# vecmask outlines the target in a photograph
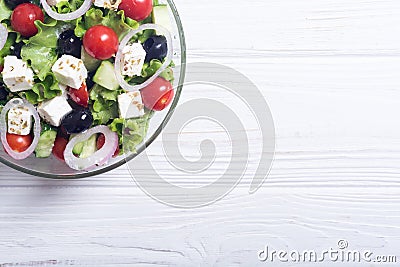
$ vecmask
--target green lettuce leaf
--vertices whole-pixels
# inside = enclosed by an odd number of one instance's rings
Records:
[[[64,14],[69,13],[75,11],[81,7],[84,1],[82,0],[71,0],[67,1],[62,1],[58,3],[55,7],[55,11],[60,14]]]
[[[47,74],[43,81],[39,81],[35,83],[32,89],[28,91],[24,91],[19,93],[20,96],[26,98],[29,102],[33,104],[37,104],[40,102],[51,99],[59,95],[61,95],[62,92],[60,88],[57,80],[54,75],[55,74],[49,73],[47,73]]]
[[[102,25],[107,26],[111,28],[115,31],[121,41],[125,35],[131,30],[139,28],[139,23],[136,21],[126,17],[125,18],[124,11],[104,10],[96,8],[91,8],[85,15],[77,19],[75,31],[75,36],[82,37],[89,28],[96,25]]]
[[[118,109],[117,98],[121,91],[119,90],[109,90],[97,84],[91,89],[89,97],[92,105],[91,109],[94,120],[95,125],[107,124],[110,120],[118,117]]]
[[[40,21],[34,21],[35,24],[38,29],[38,33],[34,36],[29,39],[26,43],[51,48],[57,48],[58,34],[72,27],[71,22],[57,21],[49,18],[49,21],[44,23]]]
[[[6,6],[5,1],[1,0],[0,3],[0,22],[3,22],[4,20],[8,20],[10,17],[12,13],[12,10]]]
[[[35,44],[30,44],[22,47],[21,52],[21,56],[24,61],[29,63],[32,68],[37,75],[40,80],[43,81],[51,70],[52,65],[56,62],[57,58],[57,54],[55,49],[43,46],[33,45]]]
[[[10,48],[15,42],[16,38],[16,34],[10,33],[12,34],[9,34],[6,42],[3,48],[3,49],[0,50],[0,65],[4,65],[4,57],[11,54]]]
[[[149,121],[152,116],[153,112],[147,112],[143,117],[134,119],[130,119],[126,120],[121,118],[114,119],[112,123],[109,126],[110,129],[118,134],[121,151],[121,153],[136,152],[137,146],[141,144],[144,140],[146,136],[148,129],[149,125]]]

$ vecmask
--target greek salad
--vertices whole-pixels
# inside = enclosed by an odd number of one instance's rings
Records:
[[[33,154],[39,160],[54,156],[76,170],[89,170],[107,164],[111,158],[135,151],[136,147],[143,142],[153,113],[168,108],[174,97],[173,83],[174,77],[173,73],[171,25],[168,7],[152,0],[0,0],[0,131],[2,144],[8,155],[17,160],[25,159]]]

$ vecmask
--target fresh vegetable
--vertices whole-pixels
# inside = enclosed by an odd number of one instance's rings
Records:
[[[89,95],[86,84],[84,83],[79,89],[69,88],[68,89],[69,96],[70,96],[73,101],[77,104],[86,108],[88,107],[89,99]]]
[[[25,3],[17,6],[14,10],[11,17],[11,25],[14,30],[18,32],[25,37],[30,37],[38,33],[38,30],[35,25],[34,22],[38,20],[42,22],[44,21],[44,15],[41,9],[36,5],[29,3]]]
[[[96,139],[96,135],[92,135],[88,140],[75,144],[74,148],[73,149],[73,154],[80,158],[87,158],[93,154],[97,151]]]
[[[31,1],[28,0],[4,0],[5,4],[10,8],[13,9],[19,5],[23,3],[27,3]]]
[[[164,36],[154,35],[156,36],[152,36],[148,39],[146,41],[143,45],[144,48],[147,54],[145,60],[145,62],[149,62],[153,59],[157,59],[161,61],[167,56],[168,50],[167,40]]]
[[[20,153],[25,151],[31,146],[33,139],[31,135],[27,135],[23,136],[24,135],[11,134],[7,133],[6,136],[7,141],[10,147],[13,151],[18,152]]]
[[[6,100],[9,94],[9,93],[6,89],[4,84],[2,83],[0,83],[0,101],[2,101]]]
[[[124,90],[129,91],[138,91],[145,87],[155,80],[159,76],[169,67],[172,61],[172,55],[173,57],[172,48],[172,37],[170,33],[163,27],[158,25],[152,24],[144,24],[137,29],[131,32],[121,41],[119,49],[115,59],[115,63],[114,65],[116,77],[120,85]],[[167,44],[168,50],[167,55],[162,64],[155,70],[151,77],[148,77],[143,83],[133,85],[128,83],[125,78],[121,73],[121,71],[124,66],[124,56],[123,52],[126,46],[130,43],[132,38],[139,33],[147,30],[155,30],[165,36],[167,40]],[[142,67],[146,69],[146,66]],[[151,64],[154,60],[149,63]],[[144,72],[142,70],[142,75]]]
[[[85,49],[82,48],[81,51],[81,58],[86,68],[89,72],[93,72],[97,70],[102,61],[95,58],[91,56],[87,53]],[[94,85],[92,85],[87,82],[88,87],[89,89]],[[88,78],[91,76],[89,75],[87,76],[89,76]]]
[[[58,42],[58,53],[61,55],[65,54],[74,56],[75,57],[80,58],[81,56],[81,51],[82,43],[81,39],[76,36],[75,35],[73,30],[67,30],[63,32],[59,35]]]
[[[123,10],[124,11],[126,16],[132,19],[137,21],[141,21],[147,18],[151,13],[153,8],[153,4],[152,0],[122,0],[121,4],[119,5],[119,9]]]
[[[153,23],[158,24],[156,25],[161,25],[169,31],[172,31],[172,27],[170,14],[169,9],[167,5],[157,5],[153,7],[152,17]]]
[[[15,55],[17,58],[21,59],[21,51],[24,44],[25,43],[21,42],[19,43],[15,43],[14,45],[10,47],[11,55]]]
[[[61,136],[57,136],[52,150],[53,155],[60,160],[62,161],[66,160],[64,158],[64,152],[66,147],[68,143],[68,139],[65,139],[67,138]]]
[[[41,158],[47,158],[51,155],[56,137],[57,136],[57,132],[55,129],[48,125],[44,125],[43,127],[42,125],[42,132],[40,136],[39,141],[35,149],[35,153],[36,157]]]
[[[145,107],[151,110],[158,111],[164,110],[172,101],[174,96],[174,92],[172,84],[168,81],[161,77],[157,77],[153,82],[141,90],[143,101]]]
[[[88,109],[75,109],[64,117],[61,123],[62,127],[65,129],[68,134],[74,134],[83,132],[87,130],[92,126],[93,122],[93,117],[91,113]]]
[[[66,14],[62,14],[58,13],[53,10],[52,9],[47,2],[47,0],[40,0],[42,6],[45,11],[46,11],[47,15],[56,20],[67,21],[71,21],[76,19],[80,17],[86,13],[90,8],[92,4],[92,0],[85,0],[79,9],[76,10],[72,12],[70,12]]]
[[[70,168],[77,170],[89,170],[98,166],[101,166],[107,163],[112,157],[115,151],[118,146],[118,138],[117,134],[113,132],[106,126],[103,125],[94,127],[83,133],[77,135],[70,140],[67,145],[65,149],[64,154],[65,161]],[[103,147],[99,150],[98,150],[90,156],[86,158],[80,158],[76,157],[73,153],[73,149],[76,144],[87,140],[94,135],[99,133],[104,134],[105,138],[105,143]]]
[[[90,28],[85,34],[83,38],[83,44],[86,51],[89,55],[97,59],[104,60],[108,59],[115,55],[118,50],[118,37],[116,33],[110,28],[106,26],[101,25],[97,25]]]
[[[9,101],[4,107],[1,112],[0,117],[0,128],[1,140],[5,150],[11,157],[15,159],[20,160],[24,159],[30,156],[34,151],[38,143],[40,135],[41,129],[40,120],[39,116],[35,107],[25,100],[18,98],[14,98]],[[12,148],[8,141],[7,135],[8,135],[7,115],[10,109],[18,108],[22,107],[28,110],[34,119],[33,133],[29,136],[33,137],[29,147],[25,149],[19,149],[16,151]],[[11,137],[10,141],[13,141],[14,137]]]
[[[97,70],[97,71],[93,78],[93,81],[98,84],[107,89],[112,90],[117,90],[120,86],[117,79],[114,71],[114,67],[112,63],[108,61],[103,61]]]
[[[105,138],[104,134],[100,134],[97,139],[96,144],[98,150],[99,150],[104,146],[105,142]],[[113,157],[117,157],[119,155],[120,151],[119,145],[116,149],[114,155],[113,153]]]

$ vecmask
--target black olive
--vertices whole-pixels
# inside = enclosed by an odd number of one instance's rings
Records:
[[[10,47],[10,48],[12,55],[16,56],[17,58],[21,59],[21,51],[24,44],[23,42],[19,42],[21,43],[16,43]]]
[[[27,3],[31,1],[28,0],[4,0],[6,5],[12,9],[13,9],[19,5],[23,3]]]
[[[9,94],[9,93],[5,87],[6,86],[2,83],[0,83],[0,101],[2,101],[6,100]]]
[[[93,117],[91,112],[87,109],[77,109],[79,110],[74,110],[67,114],[63,119],[61,125],[65,130],[68,134],[75,134],[83,132],[87,130],[92,126],[93,122]]]
[[[77,58],[81,58],[81,51],[82,43],[81,39],[76,36],[75,35],[73,30],[66,30],[60,34],[58,41],[58,53],[61,55],[71,55]]]
[[[161,61],[167,56],[168,49],[167,42],[166,38],[163,36],[155,35],[147,39],[143,45],[143,47],[147,54],[146,55],[145,62],[149,62],[153,59],[157,59]]]

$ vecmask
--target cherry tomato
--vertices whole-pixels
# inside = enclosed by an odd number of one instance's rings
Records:
[[[137,21],[141,21],[147,18],[151,14],[153,7],[153,1],[151,0],[122,0],[121,4],[119,5],[119,9],[124,11],[125,16]]]
[[[4,68],[4,66],[2,65],[0,65],[0,72],[2,72]]]
[[[25,151],[29,148],[32,143],[33,139],[31,135],[22,136],[22,135],[11,134],[7,133],[6,136],[7,141],[12,150],[13,150],[20,153]]]
[[[44,15],[40,7],[34,4],[29,3],[25,3],[17,6],[14,10],[11,17],[11,25],[14,30],[18,32],[25,37],[30,37],[35,35],[38,31],[33,21],[39,20],[44,22]]]
[[[85,83],[78,89],[70,88],[69,86],[68,91],[68,92],[71,98],[75,103],[79,105],[87,108],[88,106],[89,99],[89,95],[86,84]]]
[[[52,151],[53,155],[60,160],[62,161],[66,160],[64,158],[64,152],[66,147],[68,143],[68,140],[65,138],[61,136],[57,136],[57,137],[54,144]]]
[[[87,53],[91,56],[97,59],[105,60],[110,58],[117,53],[119,44],[118,37],[114,30],[108,27],[101,25],[97,25],[90,28],[85,34],[83,38],[83,45]]]
[[[174,92],[172,84],[168,81],[158,76],[153,82],[146,87],[141,90],[142,99],[144,104],[146,108],[156,111],[160,111],[166,108],[172,101],[174,96]]]
[[[104,146],[105,142],[105,138],[104,134],[100,134],[98,137],[97,142],[97,148],[98,150],[102,148]],[[114,158],[118,156],[120,152],[119,146],[118,146],[113,156]]]

